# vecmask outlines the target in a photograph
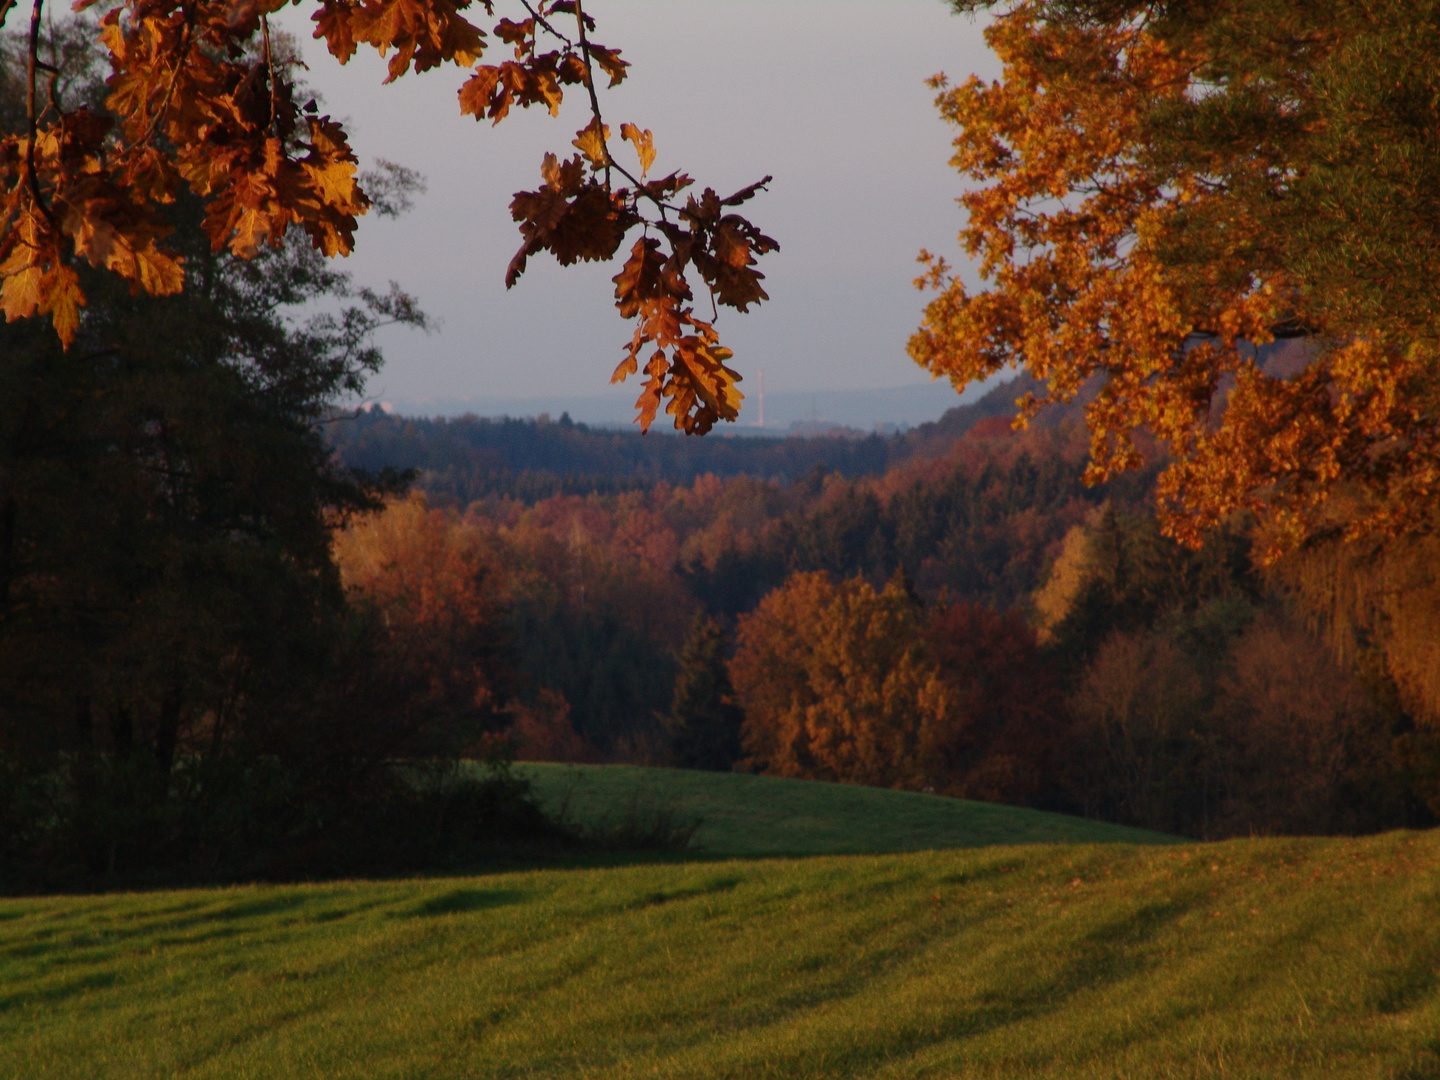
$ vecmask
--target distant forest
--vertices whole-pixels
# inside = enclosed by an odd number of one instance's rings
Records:
[[[708,437],[701,439],[593,427],[561,418],[406,417],[371,408],[335,417],[330,427],[330,443],[344,465],[375,472],[385,468],[414,470],[417,486],[433,499],[463,507],[476,500],[500,497],[531,503],[557,495],[607,494],[643,488],[659,481],[686,484],[707,473],[723,478],[741,475],[787,483],[813,472],[837,473],[850,478],[878,475],[911,458],[943,454],[952,441],[986,420],[1005,430],[1017,397],[1033,385],[1023,378],[996,388],[979,401],[951,409],[939,420],[893,436]]]

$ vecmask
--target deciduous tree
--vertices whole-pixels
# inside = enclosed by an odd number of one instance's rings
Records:
[[[486,549],[482,532],[463,528],[452,514],[428,508],[419,494],[392,502],[383,513],[364,516],[336,536],[334,551],[341,578],[359,609],[368,615],[381,644],[376,653],[387,668],[390,682],[412,688],[408,706],[412,725],[440,729],[449,750],[475,741],[485,732],[504,725],[500,712],[508,703],[514,681],[507,633],[506,600],[495,559]]]
[[[950,708],[926,716],[919,733],[918,758],[928,786],[943,793],[996,802],[1023,803],[1054,797],[1054,760],[1063,733],[1064,706],[1057,672],[1039,653],[1034,633],[1017,612],[1001,614],[974,602],[945,605],[934,612],[925,631],[929,654],[949,691]]]
[[[942,115],[958,128],[953,165],[974,184],[960,199],[969,216],[959,238],[988,285],[972,293],[941,259],[927,254],[923,284],[939,289],[909,350],[920,364],[960,385],[1019,364],[1047,385],[1046,394],[1022,401],[1022,417],[1049,400],[1070,401],[1093,379],[1100,387],[1089,408],[1093,481],[1138,464],[1137,428],[1160,436],[1173,458],[1159,485],[1169,532],[1191,541],[1240,507],[1262,513],[1271,557],[1327,529],[1353,536],[1431,528],[1440,478],[1440,306],[1436,204],[1440,196],[1440,9],[1434,2],[1243,0],[1198,4],[1169,0],[953,0],[957,10],[997,9],[985,36],[1005,66],[1000,81],[934,82]],[[1267,370],[1258,350],[1278,339],[1305,338],[1309,361],[1288,378]]]
[[[880,593],[859,577],[835,585],[824,573],[796,574],[740,621],[732,675],[746,714],[744,742],[750,768],[776,775],[835,780],[879,786],[922,787],[916,752],[918,730],[928,717],[947,709],[947,693],[925,654],[918,601],[897,577]]]

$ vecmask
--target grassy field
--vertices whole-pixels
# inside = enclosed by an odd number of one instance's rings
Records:
[[[878,855],[682,860],[433,879],[0,900],[0,1078],[277,1078],[984,1077],[1355,1077],[1406,1080],[1440,1077],[1440,834],[1392,834],[1357,840],[1251,840],[1212,845],[1041,844]]]
[[[697,854],[746,856],[874,853],[1029,843],[1173,842],[1173,837],[1084,819],[1000,805],[864,787],[746,775],[614,765],[593,766],[523,764],[516,771],[530,779],[543,803],[585,825],[615,825],[628,814],[641,816],[659,810],[673,810],[679,819],[701,821],[691,843]]]

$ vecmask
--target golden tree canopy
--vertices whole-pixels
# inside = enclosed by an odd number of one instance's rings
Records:
[[[1326,529],[1353,536],[1428,528],[1440,481],[1440,273],[1440,10],[1434,2],[1278,0],[1021,0],[997,5],[955,0],[956,8],[998,7],[986,36],[1005,66],[1001,81],[934,82],[942,115],[958,128],[952,164],[974,184],[960,199],[969,217],[959,239],[987,284],[972,293],[941,258],[922,252],[928,270],[917,283],[938,290],[909,348],[917,362],[960,386],[1011,366],[1024,368],[1047,385],[1046,397],[1021,400],[1022,416],[1099,384],[1086,410],[1092,437],[1092,481],[1138,464],[1137,431],[1159,436],[1173,458],[1159,485],[1167,529],[1188,541],[1240,508],[1260,512],[1272,556]],[[1266,369],[1259,348],[1283,338],[1304,338],[1305,364],[1287,375]]]
[[[798,573],[740,620],[731,675],[746,717],[742,738],[749,768],[775,775],[814,778],[889,787],[918,787],[917,735],[927,719],[938,718],[948,708],[948,694],[925,654],[918,605],[898,579],[879,592],[859,577],[835,584],[823,573]]]

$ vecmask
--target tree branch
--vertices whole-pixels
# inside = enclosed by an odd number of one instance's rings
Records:
[[[30,22],[28,44],[27,85],[27,128],[28,134],[26,160],[27,181],[32,197],[51,227],[55,227],[54,217],[40,190],[37,171],[35,147],[38,130],[38,116],[36,110],[36,78],[39,65],[38,53],[42,11],[44,0],[34,0]]]
[[[593,67],[584,21],[584,14],[581,0],[574,0],[574,4],[578,33],[578,37],[585,68],[585,83],[591,104],[592,112],[605,153],[606,165],[606,190],[610,189],[610,171],[611,167],[620,168],[614,161],[609,149],[597,94],[594,84]],[[639,183],[624,170],[619,170],[634,183]]]
[[[268,16],[262,14],[261,21],[264,55],[269,86],[270,107],[268,128],[273,128],[275,124],[277,111],[277,93],[274,66],[272,61],[271,44],[268,23]]]
[[[522,4],[538,25],[567,46],[573,48],[574,44],[567,36],[557,30],[532,5],[529,0],[521,0]]]

